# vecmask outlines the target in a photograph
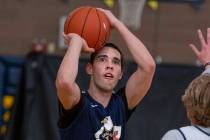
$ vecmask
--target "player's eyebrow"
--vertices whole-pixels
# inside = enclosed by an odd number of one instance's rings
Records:
[[[99,55],[95,58],[108,58],[108,56],[106,55]]]

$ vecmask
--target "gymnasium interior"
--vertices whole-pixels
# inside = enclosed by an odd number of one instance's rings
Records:
[[[61,140],[60,138],[57,124],[59,116],[59,105],[55,85],[56,75],[61,62],[67,48],[64,43],[62,36],[65,20],[70,12],[79,7],[86,6],[99,7],[109,10],[126,25],[128,29],[142,41],[156,62],[156,69],[152,84],[147,94],[137,107],[127,123],[126,130],[126,140],[160,140],[163,135],[169,130],[185,126],[191,124],[187,118],[186,113],[181,97],[189,83],[196,77],[201,74],[204,69],[202,65],[196,58],[189,46],[190,43],[195,44],[199,50],[200,44],[197,32],[198,28],[202,31],[205,38],[207,30],[210,26],[210,0],[43,0],[45,1],[37,0],[2,0],[0,6],[0,93],[0,140]],[[135,70],[136,66],[131,55],[125,46],[117,31],[113,29],[110,34],[108,42],[116,43],[122,51],[126,59],[125,71],[122,79],[117,85],[116,90],[124,85],[128,78]],[[76,79],[82,89],[88,89],[89,78],[85,71],[85,66],[89,59],[89,55],[83,53],[80,58],[79,71]]]

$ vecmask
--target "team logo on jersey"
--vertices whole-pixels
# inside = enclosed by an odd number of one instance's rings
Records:
[[[99,106],[97,105],[91,105],[92,108]]]
[[[106,117],[101,121],[102,126],[95,134],[95,136],[96,140],[119,140],[121,135],[121,126],[114,126],[110,116]]]

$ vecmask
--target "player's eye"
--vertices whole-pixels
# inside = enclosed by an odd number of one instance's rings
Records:
[[[122,62],[118,59],[114,59],[113,62],[113,64],[120,65],[121,63]]]
[[[107,58],[105,57],[97,57],[97,61],[102,62],[106,62],[107,60]]]
[[[104,58],[99,58],[99,61],[103,62],[107,60]]]

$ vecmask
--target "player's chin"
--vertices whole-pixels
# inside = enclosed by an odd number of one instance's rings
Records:
[[[108,92],[113,91],[113,88],[116,87],[112,84],[104,82],[104,83],[101,84],[101,87],[104,91]]]
[[[111,83],[113,84],[108,83],[110,84],[104,86],[106,90],[107,89],[109,91],[113,91],[114,87],[115,89],[116,83]]]

